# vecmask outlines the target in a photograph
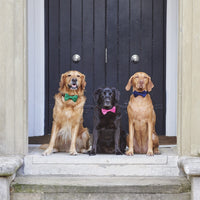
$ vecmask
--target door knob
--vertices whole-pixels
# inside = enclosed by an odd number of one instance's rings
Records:
[[[75,53],[72,57],[73,62],[78,63],[81,59],[80,55],[76,54]]]
[[[136,54],[135,54],[131,56],[131,62],[138,63],[140,60],[139,56]]]

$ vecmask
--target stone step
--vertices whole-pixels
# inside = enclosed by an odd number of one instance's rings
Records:
[[[25,156],[23,170],[20,171],[20,174],[29,175],[51,175],[86,176],[179,176],[179,169],[177,165],[178,159],[176,152],[176,147],[169,147],[171,148],[164,147],[160,148],[161,155],[156,155],[151,157],[144,155],[135,155],[130,157],[125,155],[120,156],[114,155],[101,155],[91,156],[83,154],[79,154],[78,156],[70,156],[69,154],[61,152],[53,154],[49,156],[42,156],[42,150],[39,149],[39,146],[30,146],[29,150],[29,155]]]
[[[124,199],[128,200],[130,199],[133,200],[137,199],[148,200],[152,199],[169,200],[190,200],[190,183],[186,178],[182,177],[94,177],[90,176],[74,177],[63,176],[18,176],[15,180],[11,185],[11,200],[25,200],[29,199],[34,200],[63,200],[67,199],[74,200],[72,199],[78,200],[82,199],[93,200],[93,199],[98,200],[113,200],[111,199],[120,200]]]

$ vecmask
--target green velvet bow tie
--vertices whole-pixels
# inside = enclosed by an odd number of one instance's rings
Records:
[[[72,99],[75,103],[77,101],[78,97],[78,95],[70,96],[70,95],[66,93],[64,97],[65,101],[66,101],[70,99]]]

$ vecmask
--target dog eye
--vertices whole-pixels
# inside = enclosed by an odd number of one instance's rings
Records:
[[[138,79],[140,77],[136,76],[135,79]]]
[[[80,75],[77,75],[77,77],[80,77]]]
[[[70,75],[69,73],[68,77],[72,76]]]
[[[111,96],[112,94],[110,91],[109,95]]]
[[[147,77],[144,77],[144,79],[147,79]]]

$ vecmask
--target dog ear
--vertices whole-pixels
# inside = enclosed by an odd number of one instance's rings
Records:
[[[98,102],[100,93],[102,92],[102,88],[97,88],[99,89],[95,90],[93,97],[95,102]]]
[[[63,74],[62,73],[59,85],[60,86],[59,91],[63,89],[65,85],[65,82],[66,76],[67,75]]]
[[[112,88],[113,93],[114,91],[115,98],[115,102],[119,102],[120,98],[120,91],[115,88]]]
[[[84,91],[86,86],[85,76],[83,73],[81,76],[81,87]]]
[[[128,91],[131,89],[132,84],[132,80],[133,76],[131,76],[125,88],[127,92]]]
[[[152,82],[150,77],[148,77],[148,83],[147,88],[148,92],[152,92],[150,91],[152,90],[154,86],[153,82]]]

